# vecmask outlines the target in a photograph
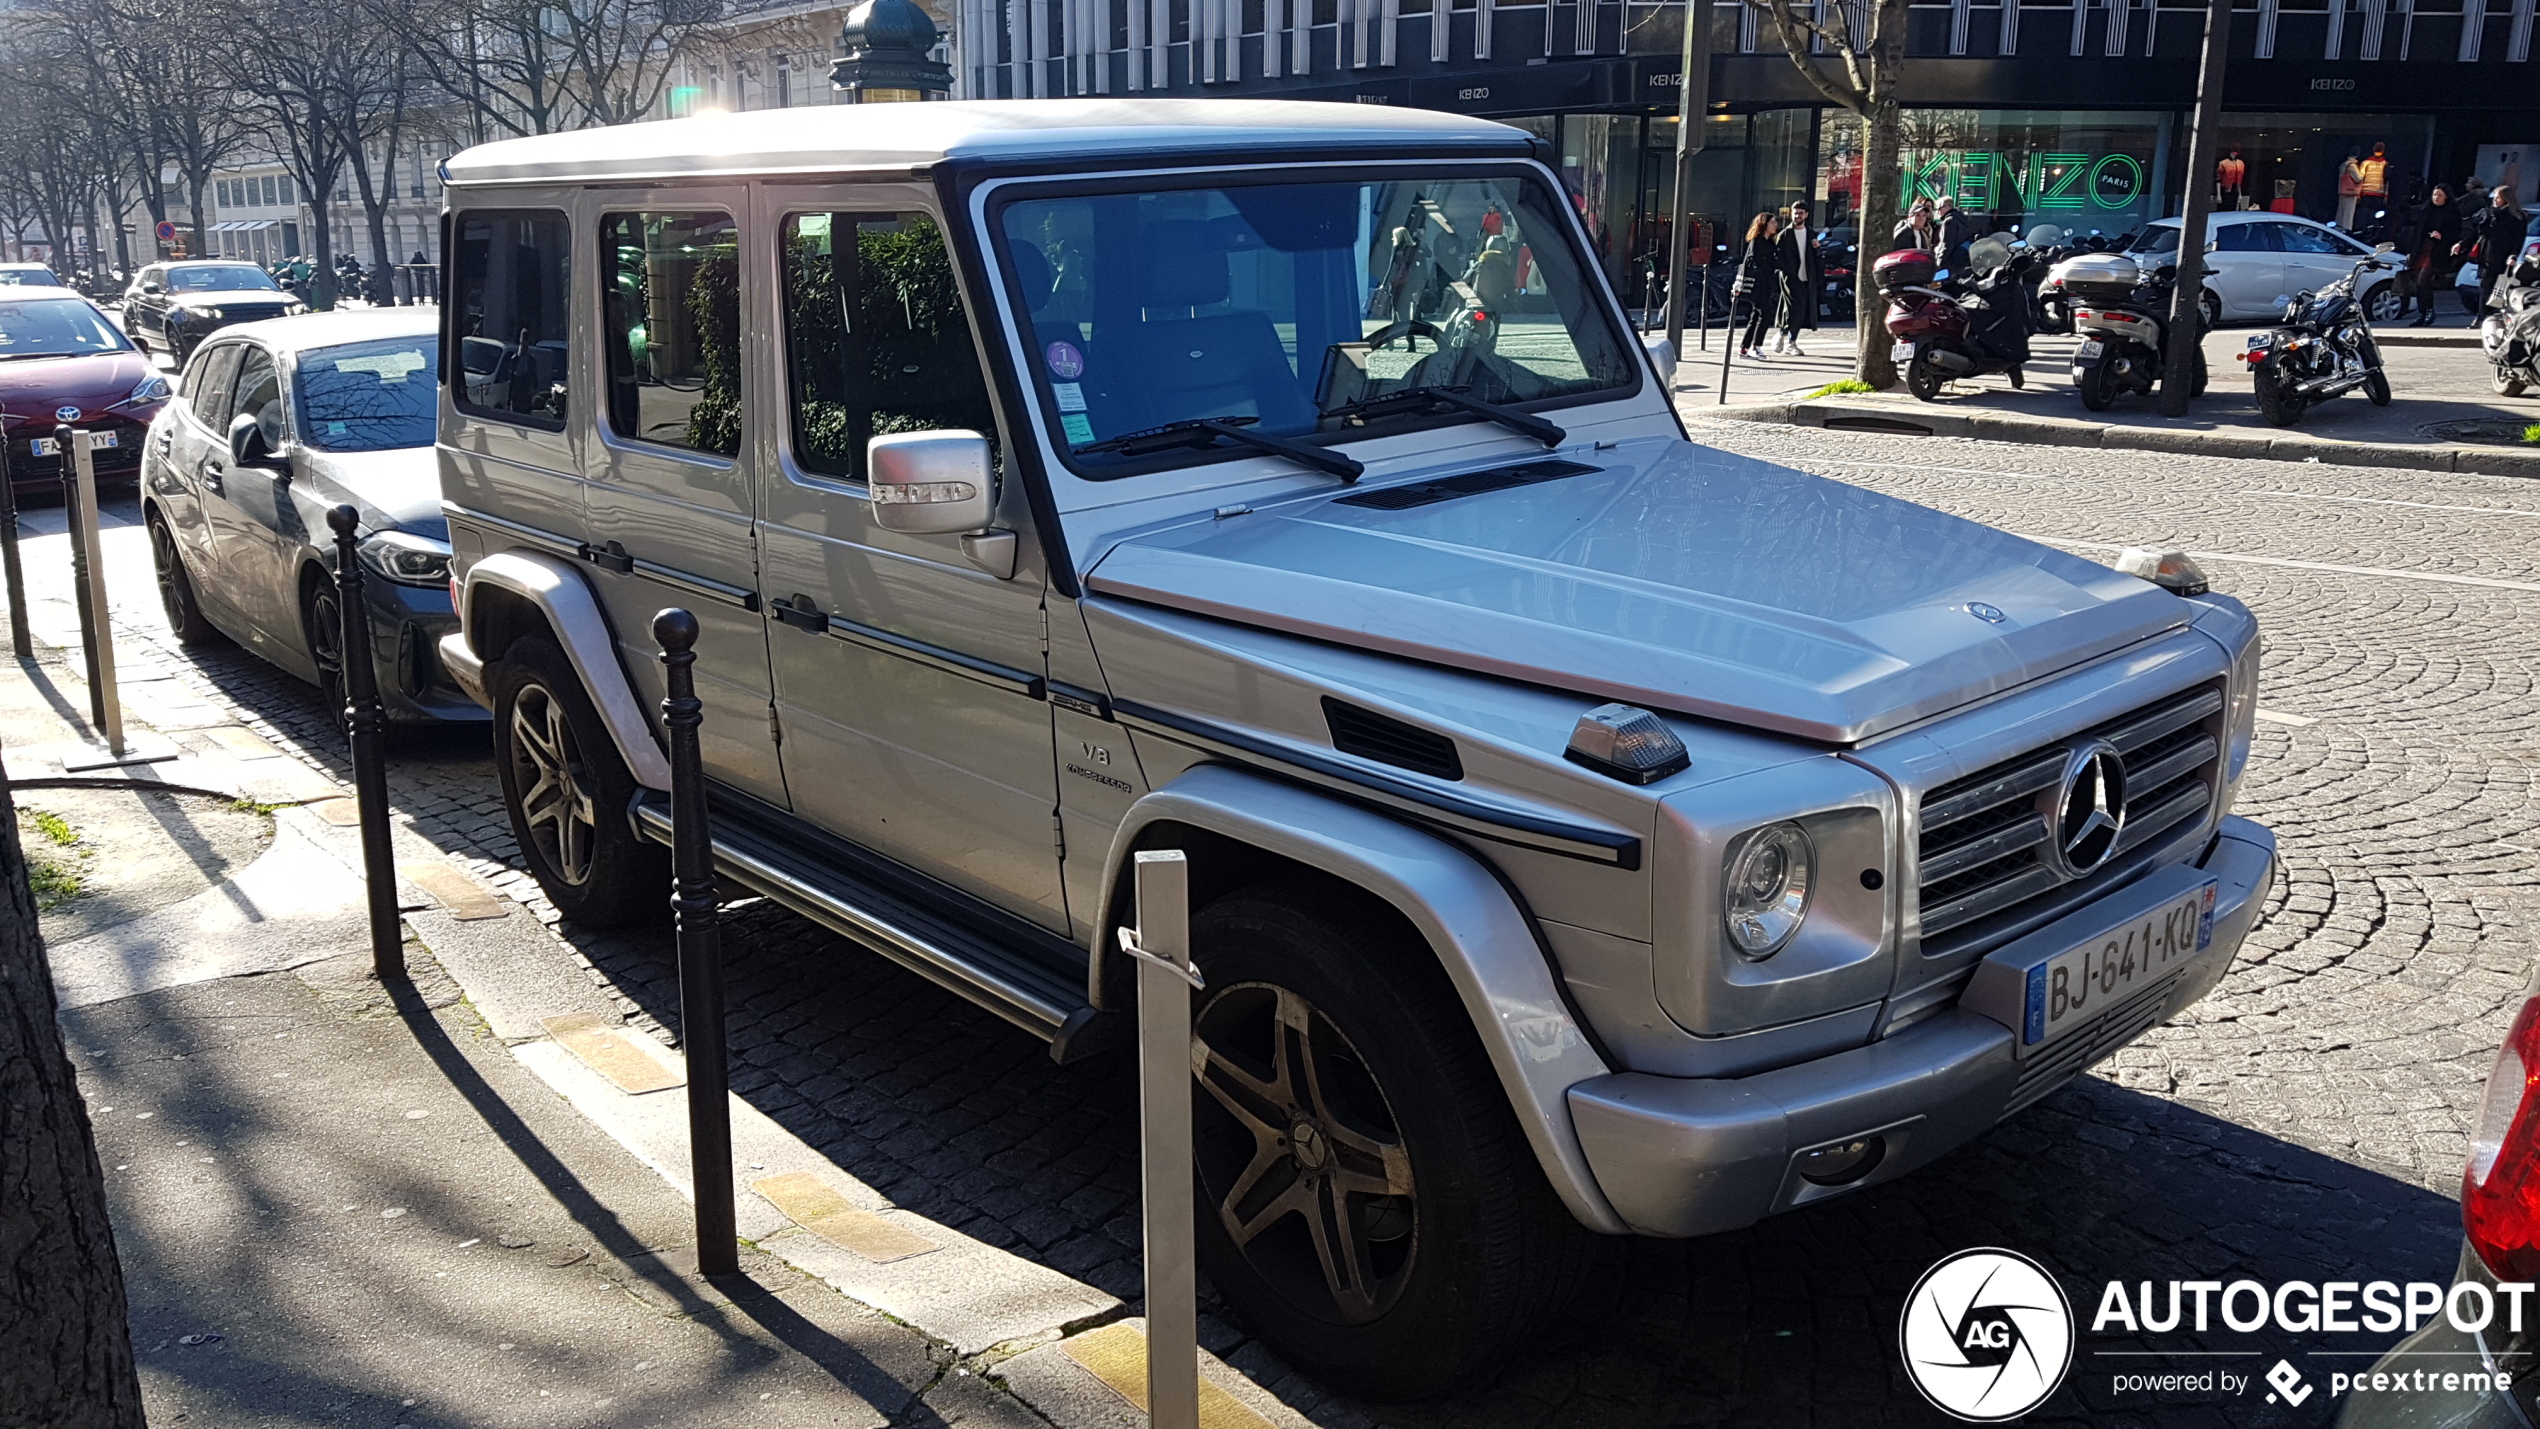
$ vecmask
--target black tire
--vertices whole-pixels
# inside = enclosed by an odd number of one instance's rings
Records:
[[[2307,404],[2287,390],[2274,373],[2270,364],[2260,363],[2252,368],[2254,398],[2262,419],[2275,427],[2290,427],[2299,422]]]
[[[154,505],[147,510],[146,521],[153,556],[154,570],[164,614],[180,647],[197,648],[216,643],[219,634],[203,614],[180,548],[160,511]]]
[[[340,735],[350,730],[346,715],[348,699],[342,666],[341,596],[332,579],[321,575],[304,581],[302,604],[304,640],[317,671],[321,697]]]
[[[1916,399],[1928,402],[1935,402],[1948,379],[1929,359],[1926,349],[1918,347],[1904,372],[1907,388]]]
[[[2085,409],[2094,412],[2106,411],[2112,404],[2115,396],[2114,376],[2110,359],[2106,355],[2075,373],[2076,390]]]
[[[637,787],[567,657],[547,636],[516,639],[488,671],[498,778],[516,841],[530,871],[564,918],[586,927],[605,928],[657,921],[667,914],[669,891],[668,850],[637,836],[625,814]]]
[[[1194,1012],[1195,1150],[1200,1260],[1219,1292],[1288,1359],[1328,1385],[1379,1400],[1406,1400],[1485,1381],[1549,1322],[1565,1316],[1610,1258],[1559,1202],[1543,1175],[1452,987],[1429,951],[1381,909],[1304,880],[1257,885],[1213,902],[1192,921],[1192,947],[1208,987]]]
[[[2006,373],[2010,387],[2014,390],[2022,390],[2024,386],[2024,374],[2020,365],[2014,364],[2006,369]]]
[[[2371,404],[2377,407],[2388,407],[2393,399],[2393,392],[2386,371],[2375,369],[2367,375],[2363,389]]]
[[[2497,395],[2508,398],[2520,397],[2528,388],[2529,384],[2521,375],[2508,368],[2498,366],[2491,369],[2491,385]]]
[[[2201,398],[2207,393],[2210,379],[2210,368],[2201,344],[2194,351],[2194,364],[2190,398]]]
[[[2211,331],[2221,327],[2223,319],[2221,303],[2218,295],[2209,289],[2200,294],[2199,307],[2201,322],[2201,331]]]

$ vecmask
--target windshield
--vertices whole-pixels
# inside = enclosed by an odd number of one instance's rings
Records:
[[[73,297],[22,301],[0,301],[0,361],[29,358],[95,354],[127,350],[127,342],[93,305]]]
[[[2175,254],[2180,240],[2180,229],[2174,226],[2155,226],[2136,237],[2127,252],[2161,255]]]
[[[246,265],[196,265],[173,267],[168,270],[166,285],[169,290],[177,292],[244,290],[253,289],[279,291],[273,279],[260,269]]]
[[[1169,424],[1224,417],[1269,438],[1371,433],[1478,418],[1410,401],[1358,416],[1347,405],[1416,387],[1448,387],[1485,404],[1531,404],[1631,390],[1639,369],[1577,257],[1559,201],[1538,183],[1510,175],[1389,182],[1273,183],[1023,198],[1005,204],[998,224],[1021,309],[1029,314],[1031,368],[1041,402],[1075,469],[1095,480],[1249,452],[1231,443],[1213,453],[1132,454],[1086,448]]]
[[[47,268],[10,268],[0,267],[0,286],[61,286],[58,278]]]
[[[295,381],[300,433],[307,445],[334,452],[362,452],[432,445],[435,438],[437,382],[437,338],[420,336],[343,345],[305,353],[299,358]]]

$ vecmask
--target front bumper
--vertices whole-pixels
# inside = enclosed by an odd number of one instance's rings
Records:
[[[1885,1040],[1801,1064],[1737,1079],[1677,1079],[1638,1073],[1608,1074],[1571,1087],[1568,1097],[1580,1143],[1603,1192],[1624,1220],[1643,1234],[1680,1237],[1730,1231],[1781,1211],[1902,1176],[1977,1136],[2086,1068],[2090,1061],[2056,1057],[2054,1067],[2015,1055],[2013,1028],[1962,1006]],[[2093,1061],[2204,996],[2229,969],[2274,876],[2275,840],[2265,827],[2230,817],[2197,866],[2217,880],[2211,944],[2177,975],[2141,1027],[2072,1034],[2090,1040]],[[1820,1185],[1801,1174],[1804,1154],[1875,1137],[1884,1149],[1868,1172],[1843,1185]],[[2094,904],[2069,916],[2077,926],[2097,917]]]
[[[469,644],[463,631],[455,629],[441,637],[438,648],[441,666],[458,688],[471,700],[489,712],[492,707],[492,701],[484,680],[484,664]]]
[[[363,583],[370,621],[373,659],[383,711],[398,723],[478,722],[490,717],[445,664],[441,651],[445,635],[455,632],[457,624],[445,588],[409,586],[372,577]]]

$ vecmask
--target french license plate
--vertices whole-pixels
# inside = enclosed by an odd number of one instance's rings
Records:
[[[1915,351],[1915,344],[1908,342],[1898,342],[1893,345],[1890,360],[1900,362],[1910,361]]]
[[[38,456],[52,456],[60,454],[60,444],[58,438],[36,438],[31,441],[31,454]],[[119,447],[119,433],[110,431],[92,433],[91,449]]]
[[[2102,340],[2083,340],[2077,347],[2075,353],[2075,361],[2095,360],[2104,353],[2105,348]]]
[[[2210,946],[2217,882],[2208,881],[2134,919],[2028,970],[2022,1044],[2034,1048],[2088,1025],[2101,1012],[2124,1001],[2130,992],[2157,982]]]

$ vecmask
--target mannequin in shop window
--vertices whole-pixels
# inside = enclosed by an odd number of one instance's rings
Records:
[[[2341,164],[2338,173],[2338,204],[2336,214],[2336,225],[2343,230],[2352,231],[2363,182],[2362,155],[2360,149],[2351,151]]]
[[[2218,163],[2216,172],[2217,208],[2224,210],[2239,210],[2248,207],[2245,194],[2246,166],[2239,149],[2234,148]]]
[[[2358,165],[2359,195],[2358,210],[2366,229],[2377,235],[2385,231],[2389,206],[2389,162],[2384,144],[2374,143],[2370,155]]]

